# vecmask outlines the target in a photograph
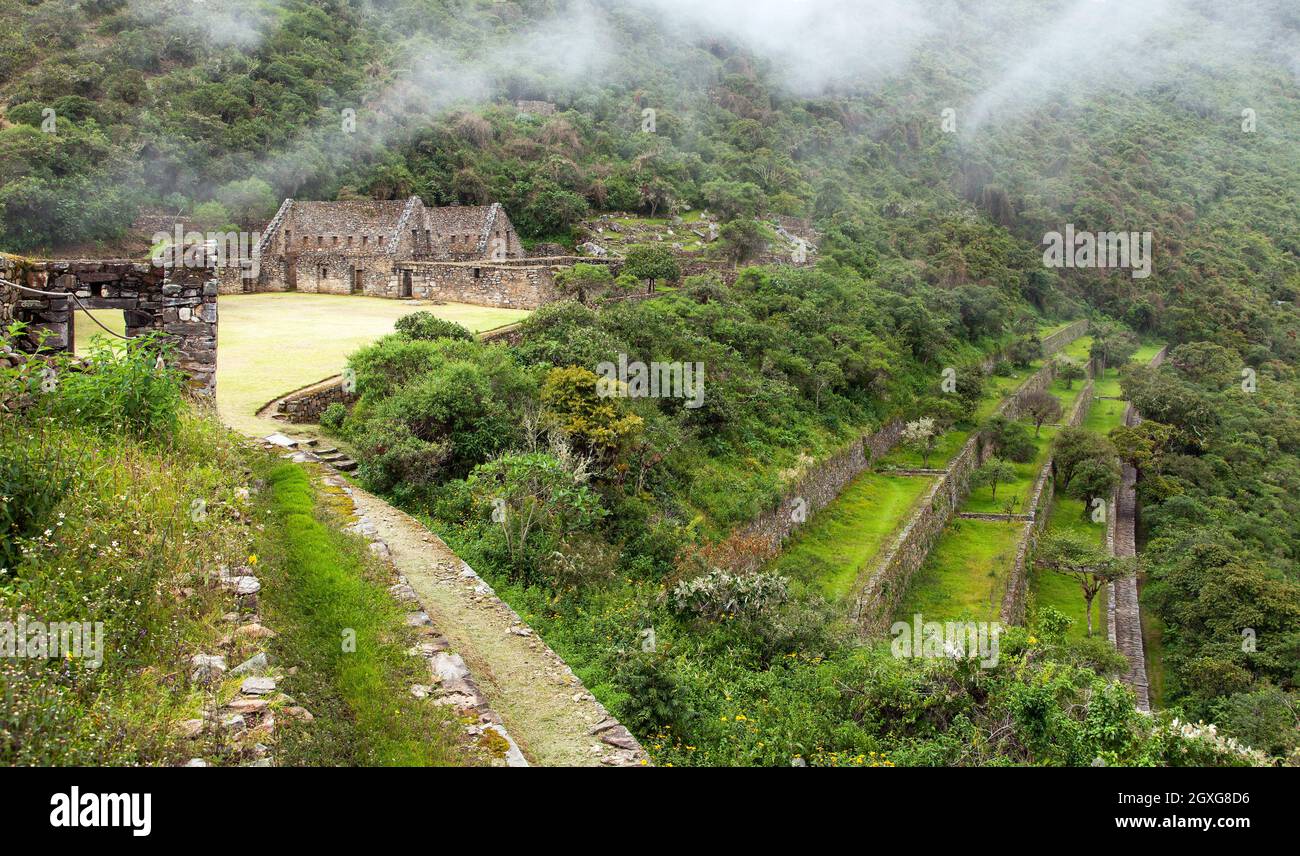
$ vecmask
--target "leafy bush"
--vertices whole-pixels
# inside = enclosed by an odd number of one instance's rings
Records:
[[[680,583],[672,590],[671,597],[674,608],[679,612],[714,621],[732,617],[756,618],[785,602],[789,595],[788,581],[782,576],[769,572],[758,572],[739,574],[720,569],[715,569],[703,575]]]
[[[54,416],[67,422],[83,425],[101,434],[123,433],[142,438],[163,439],[176,430],[184,402],[183,390],[184,376],[173,364],[173,348],[161,334],[151,334],[124,341],[99,337],[92,341],[86,366],[82,368],[66,360],[46,391],[43,402]]]
[[[474,336],[470,331],[458,323],[441,318],[427,311],[417,311],[398,318],[394,325],[396,332],[409,339],[430,341],[443,338],[468,341],[473,340]]]
[[[320,424],[323,429],[332,433],[337,434],[341,431],[348,414],[347,407],[339,402],[333,402],[325,408],[320,417]]]

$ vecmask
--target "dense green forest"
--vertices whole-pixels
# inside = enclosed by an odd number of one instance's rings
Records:
[[[1300,680],[1300,376],[1300,229],[1300,12],[1283,0],[1255,0],[1234,11],[1196,0],[1162,3],[1160,26],[1122,33],[1080,21],[1080,46],[1061,47],[1007,21],[1072,18],[1065,1],[1010,0],[993,14],[964,3],[924,2],[879,24],[907,48],[830,74],[811,43],[775,50],[669,3],[240,0],[203,13],[169,0],[51,0],[0,7],[0,249],[31,254],[119,241],[142,210],[182,212],[209,226],[259,226],[283,198],[422,198],[430,204],[501,202],[528,243],[582,241],[585,217],[607,211],[660,217],[708,208],[733,244],[772,213],[811,219],[821,235],[815,266],[746,268],[733,284],[692,276],[656,299],[595,309],[569,300],[538,310],[510,349],[412,325],[354,355],[359,404],[328,413],[325,425],[358,450],[362,482],[425,518],[516,607],[663,764],[1091,764],[1243,763],[1259,756],[1184,742],[1168,717],[1207,721],[1272,759],[1298,758],[1297,684]],[[1153,725],[1135,713],[1109,646],[1068,637],[1057,612],[1005,638],[1000,668],[912,664],[855,641],[838,612],[801,581],[766,572],[728,575],[755,548],[727,534],[774,503],[788,474],[893,417],[939,416],[943,428],[975,429],[983,389],[964,369],[957,404],[936,393],[940,375],[1075,317],[1171,344],[1163,368],[1123,367],[1123,392],[1149,421],[1111,436],[1118,454],[1141,472],[1146,608],[1161,624],[1168,714]],[[595,397],[593,367],[619,354],[646,361],[704,361],[710,375],[705,405]],[[1154,273],[1044,266],[1042,236],[1071,224],[1080,231],[1128,230],[1153,234]],[[528,536],[493,522],[494,499],[515,510],[546,509]],[[550,117],[520,112],[516,99],[554,102]],[[643,651],[639,630],[653,626],[658,645]]]

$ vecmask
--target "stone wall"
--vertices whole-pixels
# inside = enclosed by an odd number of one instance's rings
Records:
[[[888,628],[895,610],[913,575],[924,563],[930,551],[969,493],[971,475],[989,456],[990,451],[976,434],[971,437],[923,497],[890,545],[860,571],[852,601],[852,618],[863,635],[882,635]],[[1030,392],[1047,388],[1054,378],[1055,366],[1049,361],[1020,385],[994,412],[1012,418],[1018,414],[1023,397]],[[1040,501],[1044,490],[1051,491],[1040,476],[1031,505],[1031,514],[1035,501]],[[1081,331],[1087,328],[1072,324],[1071,331]]]
[[[1141,612],[1137,577],[1126,577],[1107,586],[1107,637],[1128,662],[1128,667],[1122,676],[1123,681],[1134,691],[1137,710],[1149,712],[1151,699],[1146,667],[1145,645],[1141,627]],[[1137,470],[1125,462],[1120,484],[1112,494],[1108,518],[1107,551],[1116,557],[1132,558],[1137,556],[1136,526],[1138,507],[1136,491]],[[1126,406],[1123,419],[1125,425],[1133,426],[1141,422],[1140,416],[1130,401]],[[1156,369],[1165,361],[1168,350],[1167,344],[1147,364]]]
[[[949,469],[927,493],[892,544],[878,561],[862,569],[852,610],[861,626],[874,625],[882,615],[886,623],[898,596],[968,492],[970,475],[988,456],[989,451],[973,436],[949,465]],[[781,502],[736,531],[740,535],[760,538],[767,546],[770,555],[776,555],[784,541],[814,513],[832,502],[850,481],[866,469],[872,461],[887,454],[899,441],[905,422],[896,420],[859,438],[806,473],[784,491]],[[995,413],[1016,417],[1024,395],[1048,387],[1054,378],[1055,366],[1049,361],[1018,387],[1015,393],[999,405]],[[1051,356],[1088,330],[1088,322],[1085,318],[1044,339],[1044,356]],[[998,361],[994,355],[981,362],[980,370],[988,374]]]
[[[877,430],[857,438],[800,476],[787,488],[779,505],[762,513],[736,532],[742,536],[760,538],[767,546],[769,555],[775,555],[783,541],[811,515],[833,501],[848,484],[877,458],[887,453],[898,441],[904,426],[903,421],[895,420]]]
[[[188,376],[195,391],[210,396],[215,393],[216,370],[218,281],[210,268],[168,268],[148,262],[124,260],[64,260],[34,261],[5,256],[0,262],[0,277],[30,288],[75,295],[86,309],[115,309],[124,312],[126,335],[133,337],[152,331],[161,331],[175,344],[178,367]],[[30,323],[27,347],[35,345],[31,335],[43,330],[50,333],[44,345],[57,350],[72,350],[76,347],[72,317],[76,304],[69,298],[22,293],[11,305],[12,318]]]
[[[17,289],[0,283],[0,328],[7,328],[12,321],[16,320],[21,292]]]
[[[558,268],[547,265],[513,265],[497,263],[462,262],[407,262],[396,265],[396,273],[389,277],[383,296],[408,296],[416,298],[518,309],[534,309],[560,296],[553,279]]]
[[[921,566],[969,491],[969,481],[983,454],[978,436],[972,436],[952,460],[947,471],[937,477],[890,545],[860,572],[851,606],[853,620],[863,635],[877,636],[885,633],[900,598],[906,590],[911,577]]]
[[[995,415],[1000,415],[1010,419],[1017,419],[1022,415],[1024,399],[1032,393],[1048,389],[1055,378],[1055,365],[1052,361],[1048,361],[1017,388],[1014,394],[1003,401],[995,411]]]
[[[274,417],[294,424],[309,423],[318,423],[321,415],[328,406],[335,403],[349,405],[356,400],[356,394],[345,391],[342,376],[334,376],[292,393],[279,400],[275,405]]]
[[[1054,495],[1053,463],[1050,457],[1039,473],[1031,499],[1026,511],[1029,517],[1022,532],[1001,607],[1001,622],[1009,624],[1023,624],[1028,583],[1028,560],[1049,517],[1049,512]],[[1083,423],[1094,398],[1094,381],[1089,377],[1062,425],[1077,427]]]
[[[1089,329],[1089,321],[1085,319],[1080,319],[1059,331],[1046,337],[1042,341],[1044,356],[1051,356],[1084,334]]]
[[[516,345],[522,340],[522,326],[518,324],[511,324],[478,334],[479,342],[489,343],[496,342],[511,346]]]

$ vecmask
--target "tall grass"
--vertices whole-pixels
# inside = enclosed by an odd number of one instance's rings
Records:
[[[279,632],[275,649],[293,652],[302,669],[286,685],[296,700],[315,710],[319,727],[287,734],[279,755],[279,763],[334,765],[421,766],[465,763],[455,745],[448,710],[411,697],[409,685],[430,682],[424,661],[405,653],[416,637],[404,624],[402,610],[387,591],[388,571],[371,558],[361,540],[326,524],[340,522],[316,494],[302,467],[286,464],[275,469],[269,477],[276,540],[264,539],[266,578],[265,601]]]
[[[249,653],[249,642],[229,642],[231,598],[218,584],[218,569],[244,566],[257,552],[267,554],[256,570],[264,578],[262,621],[284,632],[276,641],[277,668],[300,667],[292,688],[317,717],[311,725],[277,729],[279,763],[452,763],[457,732],[440,727],[446,714],[409,697],[408,684],[428,681],[405,651],[410,633],[376,566],[358,540],[329,530],[314,517],[314,495],[303,474],[293,467],[276,469],[270,491],[258,489],[280,462],[221,427],[211,414],[185,404],[179,375],[155,363],[158,351],[138,342],[98,351],[88,367],[57,360],[58,383],[35,386],[28,371],[9,370],[2,379],[22,408],[0,420],[0,621],[103,622],[104,652],[98,667],[88,658],[0,657],[0,765],[108,765],[175,764],[197,756],[235,764],[248,759],[248,747],[208,733],[195,741],[181,738],[174,724],[215,710],[231,688],[200,689],[188,679],[193,654],[224,654],[234,663]],[[357,654],[339,656],[340,626],[357,630]]]
[[[164,441],[146,443],[127,437],[106,436],[44,416],[8,417],[0,434],[0,457],[34,462],[67,478],[38,528],[5,539],[16,559],[0,577],[0,620],[104,622],[104,662],[96,669],[82,659],[0,659],[0,764],[128,764],[173,763],[202,748],[180,744],[170,726],[177,720],[196,716],[207,700],[187,682],[188,659],[195,653],[211,653],[224,629],[220,616],[229,606],[211,578],[216,567],[241,563],[249,551],[249,501],[241,496],[248,452],[211,420],[181,411],[174,430]]]

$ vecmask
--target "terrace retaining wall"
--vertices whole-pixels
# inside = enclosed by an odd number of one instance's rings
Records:
[[[923,498],[889,547],[860,572],[851,607],[853,619],[863,636],[882,636],[887,630],[894,612],[913,574],[922,566],[930,551],[969,493],[971,474],[989,457],[990,451],[977,434],[972,436]],[[1055,365],[1050,361],[1023,382],[993,413],[1013,418],[1018,415],[1025,395],[1049,387],[1055,376]],[[1051,488],[1040,475],[1031,502],[1031,514],[1046,490],[1049,501]],[[1060,332],[1073,332],[1075,339],[1087,329],[1086,321]],[[1087,393],[1080,392],[1079,400],[1091,395],[1091,381]],[[1058,339],[1054,352],[1064,346]],[[1031,519],[1025,525],[1032,526],[1038,522]],[[1071,419],[1080,412],[1076,406]]]
[[[896,419],[856,440],[807,472],[785,490],[777,507],[760,513],[754,520],[735,531],[742,536],[760,538],[770,557],[778,553],[782,543],[814,513],[832,502],[847,485],[873,462],[891,451],[901,438],[906,422]],[[911,556],[919,551],[923,560],[933,538],[929,533],[937,527],[940,532],[965,494],[970,472],[987,457],[987,450],[980,448],[969,452],[964,448],[954,460],[950,470],[961,470],[959,477],[944,477],[928,495],[900,535],[902,543],[891,555],[897,554],[896,561],[911,565]],[[1049,362],[1023,383],[1008,400],[1001,403],[995,412],[1013,418],[1018,415],[1023,395],[1048,387],[1054,378],[1054,366]],[[1081,319],[1043,339],[1043,356],[1049,357],[1085,333],[1089,325],[1088,319]],[[937,524],[929,524],[922,518],[940,489],[945,493],[950,506]],[[990,356],[979,367],[984,374],[991,372],[997,361],[997,356]],[[866,607],[855,606],[855,615],[861,615]]]
[[[1042,339],[1044,356],[1051,356],[1087,332],[1090,322],[1086,319],[1081,319],[1058,331]]]
[[[736,532],[741,536],[761,539],[769,557],[777,553],[783,540],[805,522],[809,516],[832,502],[853,479],[862,472],[876,459],[889,452],[898,441],[904,427],[902,420],[895,420],[874,431],[860,437],[801,475],[785,492],[778,506],[763,512]]]
[[[1128,668],[1122,677],[1125,683],[1133,689],[1137,710],[1150,711],[1150,691],[1146,671],[1145,645],[1141,630],[1140,609],[1137,578],[1129,577],[1108,585],[1107,602],[1107,637],[1128,660]],[[1136,556],[1137,472],[1131,465],[1125,464],[1121,483],[1112,496],[1107,535],[1107,549],[1111,555],[1127,558]],[[1123,419],[1125,425],[1132,426],[1140,423],[1141,417],[1130,402],[1126,407]],[[1149,367],[1158,368],[1164,361],[1169,349],[1166,345],[1149,362]]]
[[[1005,624],[1023,624],[1028,586],[1028,564],[1029,558],[1049,517],[1048,513],[1054,496],[1053,460],[1049,457],[1040,471],[1027,511],[1029,518],[1024,525],[1000,610],[1000,620]],[[1084,420],[1093,400],[1094,382],[1090,377],[1076,399],[1070,413],[1063,424],[1070,427],[1078,427]]]

